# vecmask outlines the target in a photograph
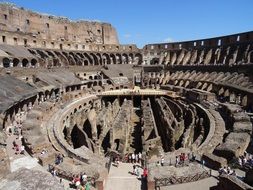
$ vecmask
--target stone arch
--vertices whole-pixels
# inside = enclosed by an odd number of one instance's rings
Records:
[[[93,61],[92,58],[87,54],[89,53],[83,53],[83,54],[86,59],[87,60],[88,60],[89,65],[93,65]]]
[[[55,51],[55,53],[59,58],[61,60],[61,64],[64,65],[69,65],[69,60],[67,58],[66,54],[62,53],[64,52],[59,52]]]
[[[122,64],[122,59],[121,55],[117,53],[115,56],[116,58],[116,64]]]
[[[96,55],[98,59],[99,65],[103,65],[103,61],[102,56],[100,53],[97,53]]]
[[[110,130],[109,130],[106,135],[102,142],[102,147],[104,151],[104,153],[107,153],[108,149],[111,148],[110,139],[111,138],[110,135]]]
[[[76,55],[75,53],[71,52],[70,51],[69,56],[71,56],[75,62],[75,65],[77,65],[79,60]]]
[[[159,58],[155,57],[150,61],[150,65],[158,65],[159,61]]]
[[[89,119],[86,119],[86,120],[83,125],[83,130],[86,134],[88,138],[92,139],[92,127],[90,122]]]
[[[126,54],[122,54],[122,64],[128,64],[128,55]]]
[[[135,61],[137,65],[141,65],[142,63],[142,54],[138,53],[136,55],[135,53],[134,59],[134,63]]]
[[[111,64],[111,60],[109,55],[105,53],[102,55],[103,61],[103,65]]]
[[[56,58],[56,55],[52,52],[54,51],[46,51],[46,52],[50,57],[55,58]]]
[[[101,125],[97,125],[97,139],[99,139],[102,132],[102,126]]]
[[[129,64],[133,64],[134,60],[134,56],[131,52],[128,57],[129,59]]]
[[[28,59],[24,58],[22,61],[22,67],[28,67],[29,62]]]
[[[45,52],[46,51],[40,50],[36,50],[38,54],[39,54],[42,59],[45,59],[49,57]]]
[[[3,63],[3,67],[7,68],[10,67],[10,59],[5,57],[5,59],[4,57],[2,61]]]
[[[99,65],[99,62],[97,57],[94,53],[90,53],[90,54],[92,57],[94,61],[94,65]]]
[[[35,59],[31,59],[31,66],[34,66],[35,67],[37,63],[37,60]]]
[[[111,64],[116,64],[116,56],[114,54],[110,54]]]
[[[74,149],[80,148],[80,147],[84,145],[84,146],[88,147],[88,144],[86,138],[84,134],[77,126],[78,125],[75,125],[72,130],[70,136],[71,134],[71,140],[73,144]]]
[[[85,59],[84,62],[84,66],[88,66],[89,64],[88,60]]]
[[[76,61],[73,55],[70,53],[68,56],[70,65],[77,65]]]
[[[17,67],[19,65],[20,61],[18,58],[14,58],[13,61],[13,67]]]

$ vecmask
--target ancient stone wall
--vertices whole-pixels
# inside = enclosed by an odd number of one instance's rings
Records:
[[[73,46],[72,42],[75,43],[76,49],[80,46],[88,44],[119,44],[118,39],[116,31],[111,24],[92,21],[72,21],[64,17],[59,17],[50,15],[42,14],[30,11],[23,8],[19,8],[13,5],[7,4],[0,4],[0,10],[1,14],[0,21],[0,30],[5,31],[1,38],[0,43],[4,43],[14,45],[22,45],[34,47],[41,47],[56,48],[61,49]]]

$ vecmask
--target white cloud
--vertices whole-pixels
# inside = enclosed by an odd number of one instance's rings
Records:
[[[164,39],[164,42],[173,42],[174,41],[171,37],[167,37],[169,38]]]

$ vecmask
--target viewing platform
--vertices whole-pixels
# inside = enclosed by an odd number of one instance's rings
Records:
[[[172,98],[177,98],[179,97],[175,92],[171,91],[167,91],[155,89],[141,89],[136,88],[132,89],[126,89],[114,90],[102,92],[96,95],[99,96],[168,96]]]

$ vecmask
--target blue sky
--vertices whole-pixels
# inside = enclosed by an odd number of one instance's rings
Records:
[[[62,0],[5,0],[5,2],[12,2],[19,6],[39,12],[68,17],[73,20],[80,19],[98,20],[111,23],[117,30],[120,43],[125,44],[133,43],[141,47],[146,44],[170,41],[181,41],[205,38],[242,32],[253,30],[253,0],[165,0],[71,0],[73,1]]]

